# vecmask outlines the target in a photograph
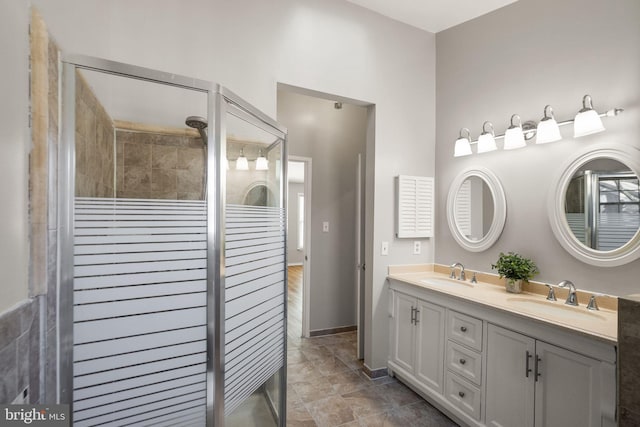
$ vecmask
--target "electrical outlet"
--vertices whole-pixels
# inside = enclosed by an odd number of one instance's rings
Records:
[[[323,222],[323,231],[324,233],[328,233],[329,231],[329,223],[330,222],[327,221]]]
[[[387,256],[389,252],[389,242],[383,241],[381,245],[381,255],[383,256]]]
[[[413,244],[413,253],[414,255],[418,255],[421,254],[421,242],[419,241],[414,241]]]

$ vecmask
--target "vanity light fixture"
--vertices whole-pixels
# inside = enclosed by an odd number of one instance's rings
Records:
[[[539,123],[537,127],[537,134],[536,143],[541,144],[553,142],[561,140],[562,138],[558,124],[555,119],[552,107],[550,105],[546,105],[543,112],[544,116]]]
[[[264,171],[269,169],[268,164],[268,160],[263,156],[262,151],[263,150],[259,150],[259,157],[257,157],[255,165],[255,169]]]
[[[513,114],[510,120],[510,127],[506,130],[504,138],[504,144],[503,148],[506,150],[521,148],[526,146],[525,137],[523,131],[521,117],[517,114]],[[514,124],[514,120],[516,117],[518,121],[518,125]]]
[[[237,158],[236,163],[236,170],[247,170],[249,169],[248,165],[248,161],[244,154],[243,147],[240,152],[240,157]]]
[[[557,122],[551,106],[547,105],[544,109],[544,116],[538,124],[533,121],[527,121],[523,123],[517,114],[512,115],[509,127],[505,133],[500,135],[495,135],[492,123],[487,121],[483,125],[483,131],[477,141],[472,141],[468,128],[462,128],[454,148],[454,157],[466,156],[472,154],[471,145],[478,144],[477,152],[482,153],[497,150],[495,140],[505,138],[503,149],[508,150],[526,146],[526,141],[536,137],[536,144],[543,144],[563,139],[558,128],[566,125],[574,124],[574,138],[588,135],[605,130],[601,118],[617,116],[625,110],[621,108],[613,108],[603,113],[598,113],[593,109],[591,96],[586,94],[583,98],[583,107],[573,119]],[[517,116],[519,124],[514,124],[514,120]],[[490,132],[485,129],[488,124],[491,128]],[[467,136],[463,137],[463,131],[467,131]]]
[[[483,130],[482,134],[478,137],[478,153],[483,153],[492,151],[497,150],[497,146],[496,146],[494,129],[492,123],[486,120],[483,125]],[[487,125],[489,125],[491,129],[490,131],[487,131],[486,128]]]
[[[591,96],[587,94],[583,98],[583,107],[574,118],[574,137],[580,137],[604,131],[605,129],[598,113],[593,109]]]
[[[471,139],[470,132],[468,128],[462,128],[459,133],[459,137],[456,141],[454,151],[454,157],[466,156],[472,154],[471,146],[470,145]],[[463,131],[466,131],[467,137],[463,136]]]

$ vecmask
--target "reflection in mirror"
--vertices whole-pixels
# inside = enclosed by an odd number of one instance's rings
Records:
[[[232,114],[228,114],[226,123],[227,127],[227,138],[226,153],[229,165],[227,172],[226,199],[227,204],[280,207],[281,184],[280,179],[280,169],[282,154],[282,140],[268,132]],[[247,169],[237,169],[237,159],[242,156],[246,157],[248,165]]]
[[[616,160],[607,158],[599,158],[590,161],[581,166],[574,174],[569,182],[566,192],[565,205],[566,220],[575,238],[587,247],[601,251],[609,251],[617,249],[623,246],[633,238],[640,226],[640,192],[638,176],[626,165]]]
[[[494,214],[494,200],[488,185],[480,176],[470,176],[462,182],[457,192],[455,203],[455,221],[458,228],[463,235],[471,241],[479,241],[485,237],[488,233],[492,223]]]
[[[447,198],[447,222],[453,237],[460,246],[469,251],[480,252],[489,248],[495,243],[502,233],[506,219],[506,201],[503,188],[497,176],[487,168],[481,167],[474,167],[463,171],[452,181]]]

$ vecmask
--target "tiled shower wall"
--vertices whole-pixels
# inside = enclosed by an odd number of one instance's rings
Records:
[[[117,130],[116,135],[116,196],[120,198],[140,198],[194,200],[202,199],[205,158],[205,152],[202,138],[196,137]]]
[[[114,128],[112,120],[87,84],[81,73],[76,73],[76,196],[85,197],[114,197]]]

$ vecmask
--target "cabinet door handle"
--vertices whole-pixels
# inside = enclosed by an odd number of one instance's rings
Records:
[[[532,356],[532,354],[528,351],[526,351],[526,365],[525,376],[528,378],[531,371],[530,364],[530,360]]]
[[[419,320],[418,316],[420,312],[416,307],[415,312],[414,324],[416,325],[418,324],[420,320]]]
[[[466,360],[464,359],[459,359],[459,363],[462,365],[466,364]]]
[[[463,391],[459,391],[458,395],[462,398],[464,398],[465,394]]]
[[[467,331],[467,327],[465,326],[461,326],[460,329],[460,331],[464,333],[465,332]]]
[[[534,369],[535,369],[534,375],[536,383],[538,380],[538,379],[541,375],[540,371],[539,370],[539,365],[540,365],[542,361],[540,357],[536,354],[535,363]]]
[[[415,324],[415,309],[416,311],[415,307],[412,306],[411,309],[411,323],[414,324]]]

